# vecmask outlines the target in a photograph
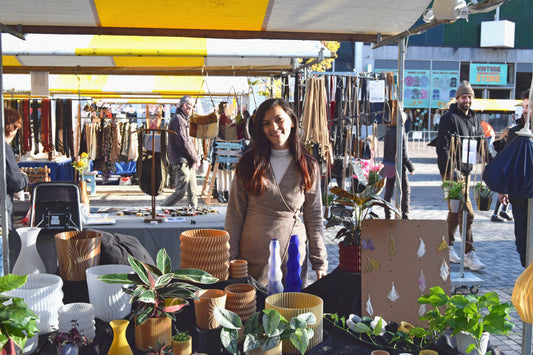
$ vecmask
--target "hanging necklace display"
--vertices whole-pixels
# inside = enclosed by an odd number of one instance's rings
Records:
[[[426,249],[425,244],[422,238],[420,236],[419,239],[419,247],[417,251],[417,256],[420,258],[424,256],[426,252]]]
[[[449,267],[447,264],[445,259],[444,258],[441,266],[440,269],[440,275],[442,280],[445,281],[446,281],[449,275]]]
[[[362,247],[367,250],[373,251],[375,248],[370,237],[368,236],[364,238],[363,238],[361,242]]]
[[[400,297],[400,296],[397,291],[395,287],[394,282],[392,282],[392,286],[390,291],[387,295],[387,298],[393,302],[396,302]]]
[[[380,269],[379,268],[379,263],[377,260],[373,259],[367,258],[365,270],[367,272],[369,272]]]

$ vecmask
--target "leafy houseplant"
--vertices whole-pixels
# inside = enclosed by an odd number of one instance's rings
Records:
[[[254,313],[246,322],[244,329],[244,340],[243,349],[245,352],[261,347],[264,352],[277,347],[282,340],[289,339],[302,355],[304,354],[314,333],[312,329],[306,326],[316,324],[316,317],[311,313],[305,313],[292,318],[289,323],[276,309],[266,309],[262,311]],[[220,337],[222,344],[229,353],[237,354],[238,331],[243,326],[240,318],[236,313],[216,306],[214,312],[214,317],[222,326]]]
[[[22,298],[15,297],[11,297],[0,294],[0,349],[4,347],[11,340],[22,350],[25,346],[27,339],[32,337],[39,332],[37,325],[37,315],[31,310],[27,306]],[[8,274],[4,276],[0,276],[0,293],[6,292],[23,286],[27,280],[27,275],[16,275]]]
[[[380,206],[388,208],[399,217],[400,213],[394,205],[386,201],[377,194],[383,187],[385,179],[380,179],[373,185],[368,185],[361,193],[355,193],[349,192],[339,187],[334,187],[329,190],[338,197],[334,200],[334,204],[346,206],[352,209],[351,215],[343,213],[339,216],[331,215],[327,222],[326,228],[328,228],[342,224],[344,226],[336,233],[335,239],[341,239],[344,246],[355,245],[360,245],[361,239],[361,224],[363,220],[367,218],[370,211],[373,206]]]
[[[463,198],[464,182],[458,181],[449,180],[445,180],[441,185],[444,190],[447,191],[447,196],[444,198],[447,200],[463,200]]]
[[[167,344],[162,344],[158,342],[155,347],[150,346],[148,350],[146,352],[147,355],[156,355],[173,354],[173,351],[171,346]]]
[[[452,328],[452,337],[460,332],[465,332],[471,335],[475,342],[467,348],[467,352],[474,350],[480,351],[480,341],[484,332],[500,335],[507,335],[515,325],[510,320],[509,314],[514,308],[511,302],[501,303],[497,294],[493,292],[480,296],[474,295],[455,295],[451,297],[445,294],[442,288],[437,286],[430,289],[430,293],[419,298],[417,303],[430,305],[434,308],[428,311],[419,319],[428,321],[428,333],[434,334],[437,338],[441,336],[447,328]]]
[[[171,338],[175,341],[179,341],[178,342],[182,341],[186,341],[192,337],[186,332],[184,331],[179,331]]]
[[[64,345],[71,344],[77,347],[81,347],[89,344],[92,342],[84,335],[80,334],[77,328],[78,326],[77,321],[73,319],[72,323],[72,327],[69,332],[60,332],[56,331],[49,336],[49,340],[57,347],[60,347]]]
[[[206,272],[196,269],[187,269],[171,271],[171,261],[165,249],[160,249],[157,255],[156,266],[139,261],[130,255],[128,260],[133,269],[136,274],[109,274],[98,276],[99,280],[109,283],[134,285],[134,287],[124,288],[125,292],[131,295],[131,302],[139,302],[140,306],[132,313],[136,318],[136,325],[141,325],[149,318],[154,318],[167,317],[175,321],[174,312],[179,311],[189,303],[184,299],[194,298],[194,292],[201,289],[185,282],[171,282],[174,279],[204,284],[211,284],[219,281]]]
[[[185,331],[178,331],[172,338],[172,347],[174,355],[189,355],[192,351],[192,340],[191,336]]]

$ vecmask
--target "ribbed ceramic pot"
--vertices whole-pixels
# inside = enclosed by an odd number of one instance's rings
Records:
[[[340,242],[339,245],[339,269],[346,272],[359,273],[361,272],[361,245],[351,245],[347,246]]]
[[[197,229],[185,231],[180,235],[180,268],[183,269],[193,268],[205,271],[216,277],[221,281],[227,280],[229,276],[229,235],[226,231],[210,229]]]
[[[21,241],[21,246],[19,255],[12,269],[12,274],[19,275],[23,275],[37,273],[46,273],[46,268],[38,252],[36,244],[37,238],[41,229],[36,227],[24,227],[16,229]]]
[[[52,274],[41,273],[28,275],[26,283],[19,288],[5,292],[4,294],[11,297],[16,297],[23,298],[29,309],[33,310],[39,317],[37,322],[39,329],[39,333],[44,334],[49,333],[58,328],[58,310],[63,304],[63,293],[62,289],[63,283],[61,277]]]
[[[190,335],[187,340],[181,341],[172,340],[172,344],[173,354],[176,355],[188,355],[192,353],[192,338]]]
[[[211,289],[195,291],[195,295],[198,299],[194,299],[195,317],[198,328],[208,330],[217,328],[220,324],[216,320],[213,313],[215,305],[221,308],[225,308],[227,294],[225,290]]]
[[[161,344],[171,344],[172,327],[172,320],[165,316],[158,318],[149,318],[141,325],[135,325],[135,346],[140,350],[147,351],[150,346],[155,348],[158,342]]]
[[[256,290],[253,285],[245,284],[232,284],[234,285],[229,285],[224,289],[227,293],[226,304],[226,309],[234,312],[239,315],[242,321],[246,321],[256,310]]]
[[[321,343],[323,339],[323,324],[322,320],[323,314],[323,300],[319,297],[315,295],[304,293],[289,292],[270,295],[265,300],[265,309],[275,309],[289,321],[293,318],[301,314],[310,312],[314,314],[316,318],[316,324],[308,326],[314,330],[314,335],[309,341],[308,349],[312,349],[317,345]],[[299,352],[292,344],[289,340],[283,340],[283,353],[294,354],[298,354]]]
[[[133,273],[132,267],[128,265],[112,264],[107,265],[100,265],[88,268],[86,271],[89,299],[90,303],[95,306],[95,317],[107,322],[114,320],[121,319],[127,316],[131,311],[130,295],[126,294],[121,288],[126,284],[109,284],[97,279],[98,276],[114,273]]]
[[[90,230],[84,231],[71,231],[55,234],[55,241],[59,264],[59,271],[62,278],[67,281],[86,281],[86,269],[95,266],[99,264],[101,243],[101,233]]]
[[[58,309],[58,316],[59,332],[69,332],[73,327],[77,328],[80,334],[84,335],[89,339],[94,339],[95,335],[95,323],[94,319],[95,315],[95,309],[93,305],[89,303],[78,303],[72,303],[64,305]]]
[[[242,259],[236,259],[238,260],[234,260],[230,261],[229,272],[230,270],[230,277],[233,278],[246,278],[248,275],[248,268],[247,261]]]

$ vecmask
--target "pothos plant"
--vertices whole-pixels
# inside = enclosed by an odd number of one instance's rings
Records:
[[[354,172],[358,179],[358,183],[365,187],[360,193],[350,192],[339,187],[334,187],[329,190],[336,196],[333,202],[332,206],[338,205],[348,207],[351,213],[341,213],[339,217],[333,213],[327,220],[326,228],[329,228],[340,225],[344,226],[336,234],[335,239],[341,239],[341,242],[346,246],[361,244],[361,224],[363,220],[367,218],[373,206],[380,206],[385,208],[389,208],[391,212],[400,217],[400,212],[394,205],[380,197],[379,194],[385,183],[385,179],[379,178],[372,184],[370,184],[358,165],[354,164]]]
[[[129,255],[128,260],[136,274],[127,274],[123,273],[102,275],[97,278],[106,283],[133,285],[122,289],[131,296],[131,303],[138,301],[140,305],[131,314],[136,317],[136,324],[141,325],[149,318],[158,318],[166,316],[175,321],[174,313],[179,311],[189,303],[185,300],[195,298],[194,292],[202,289],[186,282],[173,282],[174,279],[204,284],[212,284],[219,280],[204,271],[196,269],[179,269],[171,272],[171,261],[165,249],[160,249],[157,255],[156,266],[145,263]]]

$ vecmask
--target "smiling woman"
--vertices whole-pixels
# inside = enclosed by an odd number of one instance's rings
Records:
[[[322,217],[322,206],[317,162],[305,149],[300,140],[296,127],[297,118],[289,104],[281,99],[268,99],[257,109],[251,149],[244,153],[236,168],[236,174],[231,187],[224,229],[230,233],[230,259],[247,259],[249,274],[265,286],[268,281],[267,273],[268,269],[269,243],[271,239],[279,239],[282,263],[282,272],[286,272],[290,235],[298,235],[300,252],[301,275],[304,287],[307,279],[307,246],[309,246],[309,258],[318,278],[326,274],[327,266],[326,251],[323,239],[324,229]]]

